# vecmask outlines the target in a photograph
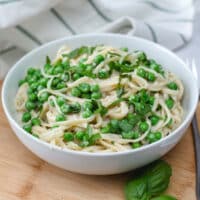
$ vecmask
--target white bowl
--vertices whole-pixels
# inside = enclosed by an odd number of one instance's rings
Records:
[[[140,167],[153,161],[161,157],[174,147],[179,141],[183,135],[190,123],[197,106],[198,98],[198,89],[196,79],[181,59],[179,58],[173,53],[159,45],[149,41],[135,37],[131,37],[114,34],[89,34],[63,38],[46,44],[32,51],[19,60],[12,68],[7,75],[4,82],[2,90],[2,101],[4,110],[11,126],[16,135],[27,148],[42,159],[54,165],[67,170],[80,173],[101,175],[121,173]],[[52,58],[55,57],[57,50],[63,45],[67,45],[73,48],[83,45],[95,45],[97,44],[102,44],[111,45],[117,47],[127,47],[134,50],[142,50],[146,52],[149,57],[154,59],[166,69],[176,74],[183,82],[185,89],[183,101],[184,117],[182,124],[168,136],[152,144],[137,149],[124,152],[110,153],[93,153],[81,152],[63,149],[57,146],[53,146],[34,137],[24,131],[20,126],[18,122],[17,115],[14,105],[14,100],[16,92],[18,88],[18,80],[23,78],[28,67],[33,66],[41,66],[44,64],[46,55],[48,55]]]

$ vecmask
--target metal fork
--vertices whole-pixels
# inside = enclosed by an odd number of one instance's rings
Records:
[[[200,200],[200,134],[198,126],[197,118],[196,114],[195,114],[192,121],[192,127],[193,139],[195,151],[196,167],[196,194],[197,200]],[[196,66],[195,61],[193,58],[191,62],[190,63],[188,59],[187,61],[186,59],[186,63],[188,67],[189,67],[197,80],[199,84],[198,84],[200,87],[200,77],[198,76],[198,72]]]

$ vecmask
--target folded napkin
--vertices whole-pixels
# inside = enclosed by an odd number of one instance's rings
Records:
[[[75,34],[93,32],[110,32],[134,35],[152,40],[165,46],[170,49],[176,51],[185,46],[192,36],[192,25],[194,13],[194,9],[193,0],[180,0],[182,1],[166,0],[159,1],[151,0],[120,0],[116,1],[112,0],[78,0],[74,1],[54,0],[0,0],[0,78],[4,77],[8,69],[22,56],[28,51],[46,42],[63,37]]]

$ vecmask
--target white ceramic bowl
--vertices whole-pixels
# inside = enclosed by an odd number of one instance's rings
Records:
[[[188,69],[182,60],[178,58],[175,54],[157,44],[143,39],[113,34],[90,34],[86,35],[80,35],[61,39],[51,42],[33,50],[18,61],[12,68],[7,75],[4,82],[2,90],[2,99],[3,107],[9,122],[13,130],[17,136],[26,147],[42,159],[61,168],[71,171],[86,174],[93,174],[100,175],[121,173],[140,167],[153,161],[161,157],[174,147],[179,141],[189,125],[197,105],[198,97],[197,81],[193,75]],[[111,45],[117,47],[127,47],[130,49],[142,50],[146,52],[149,57],[154,59],[164,67],[177,75],[183,82],[185,89],[183,101],[183,105],[185,114],[182,124],[168,136],[155,143],[137,149],[124,152],[110,153],[91,153],[68,150],[63,150],[62,148],[48,144],[28,134],[19,126],[16,111],[14,107],[14,100],[16,92],[18,88],[18,80],[23,78],[28,67],[33,66],[41,66],[44,64],[46,55],[48,55],[52,58],[55,57],[57,50],[63,45],[67,45],[73,48],[83,45],[95,45],[100,44]]]

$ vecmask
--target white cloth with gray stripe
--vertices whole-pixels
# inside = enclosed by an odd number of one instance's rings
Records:
[[[62,0],[0,0],[0,78],[4,77],[8,69],[22,56],[28,51],[46,42],[70,35],[91,32],[108,32],[121,33],[138,36],[152,40],[176,51],[185,46],[192,36],[192,25],[194,13],[194,9],[193,0],[180,0],[182,1],[166,0],[159,1],[153,0],[120,0],[116,1],[112,0],[74,0],[72,1]]]

